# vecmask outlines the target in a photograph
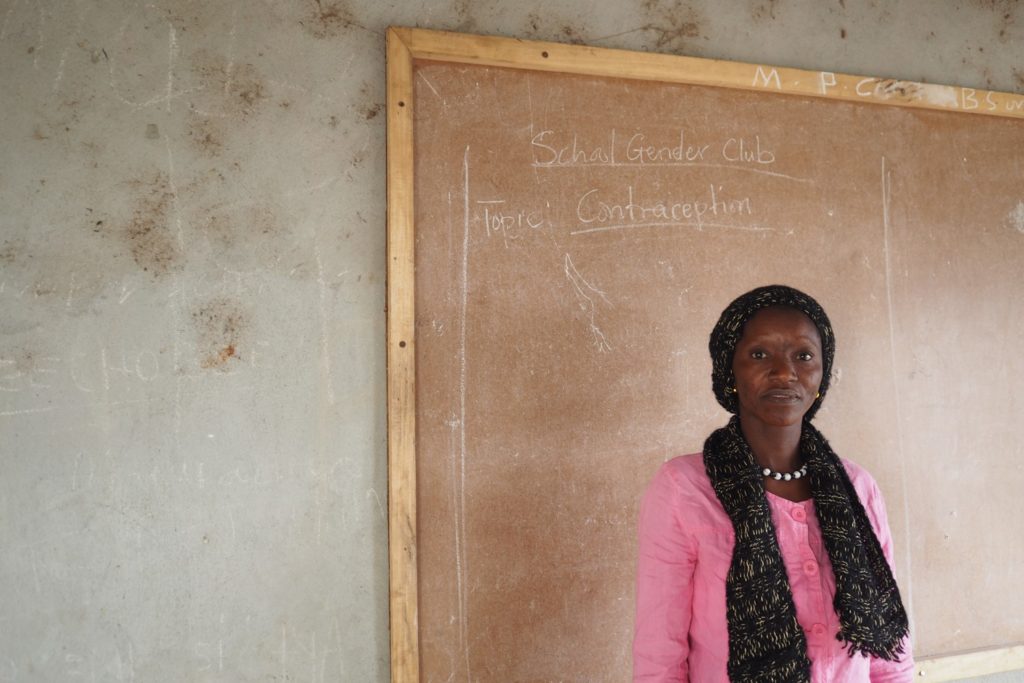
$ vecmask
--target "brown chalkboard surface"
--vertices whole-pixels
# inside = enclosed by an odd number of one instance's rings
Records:
[[[1024,633],[1024,592],[1017,589],[1024,558],[1024,408],[1018,389],[1024,381],[1024,276],[1024,97],[976,90],[578,47],[399,29],[389,35],[389,401],[391,488],[393,672],[396,681],[620,682],[629,679],[637,506],[644,487],[662,460],[699,450],[708,432],[728,419],[711,395],[707,337],[720,311],[733,297],[759,284],[784,283],[811,292],[834,321],[838,344],[834,384],[816,422],[840,454],[867,467],[881,484],[897,546],[897,575],[912,616],[916,653],[921,660],[977,649],[1004,652],[1003,666],[1019,665]]]

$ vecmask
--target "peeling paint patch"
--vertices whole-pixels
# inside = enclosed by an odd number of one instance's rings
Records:
[[[1011,212],[1009,215],[1009,219],[1011,224],[1019,233],[1024,234],[1024,201],[1020,201],[1017,205]]]
[[[241,359],[240,350],[249,325],[248,317],[240,303],[229,298],[216,298],[194,310],[191,317],[197,333],[197,349],[200,366],[205,369],[227,370],[229,361]]]
[[[930,84],[918,84],[918,91],[920,98],[929,103],[935,105],[954,108],[958,106],[959,102],[957,91],[954,87]]]

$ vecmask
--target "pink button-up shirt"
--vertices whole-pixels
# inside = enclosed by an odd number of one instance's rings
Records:
[[[661,467],[647,490],[640,512],[636,618],[633,683],[727,682],[728,641],[725,584],[735,540],[731,521],[714,493],[699,453],[670,460]],[[812,683],[904,682],[913,680],[913,662],[908,642],[902,661],[893,662],[857,655],[851,658],[836,638],[840,625],[833,607],[835,580],[812,501],[793,502],[766,492],[794,600],[798,622],[805,631]],[[888,561],[893,564],[892,542],[881,493],[872,477],[854,463],[843,461]]]

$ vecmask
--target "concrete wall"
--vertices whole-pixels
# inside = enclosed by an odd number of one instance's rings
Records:
[[[395,24],[573,42],[1024,92],[1024,7],[1011,0],[837,0],[623,0],[619,2],[458,0],[127,1],[1,0],[0,10],[0,577],[0,681],[76,680],[119,681],[388,681],[384,329],[385,139],[384,29]],[[989,680],[1024,681],[1011,673]]]

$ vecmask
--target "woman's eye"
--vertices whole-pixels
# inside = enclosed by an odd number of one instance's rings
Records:
[[[767,355],[764,351],[760,350],[755,350],[750,353],[751,358],[757,360],[761,360],[766,359]]]
[[[804,361],[811,361],[814,357],[812,353],[805,351],[801,352],[797,356],[799,360]]]

